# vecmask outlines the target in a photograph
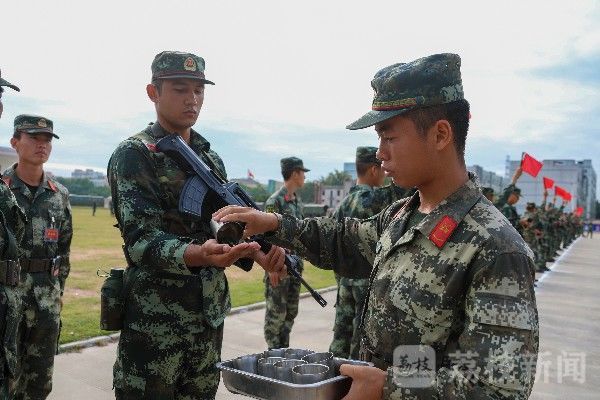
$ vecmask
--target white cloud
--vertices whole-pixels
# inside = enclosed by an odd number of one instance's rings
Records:
[[[165,49],[193,50],[206,58],[207,76],[218,84],[208,89],[199,125],[243,132],[239,139],[263,153],[297,152],[333,162],[352,159],[354,145],[377,142],[372,135],[346,134],[344,126],[369,110],[372,93],[369,82],[377,69],[395,62],[407,61],[430,53],[448,51],[461,53],[465,92],[473,107],[472,136],[530,144],[546,138],[555,128],[566,124],[573,109],[584,110],[600,100],[598,90],[534,76],[531,71],[567,62],[572,57],[596,55],[600,46],[597,3],[552,1],[510,2],[497,3],[470,1],[408,3],[396,1],[359,2],[306,0],[300,3],[273,1],[249,1],[206,2],[174,1],[166,5],[163,1],[125,2],[110,0],[99,3],[69,1],[37,3],[35,13],[27,2],[3,4],[2,13],[14,17],[3,19],[0,29],[3,75],[21,86],[20,99],[36,99],[36,110],[24,110],[50,115],[59,125],[61,120],[84,126],[105,125],[126,135],[144,124],[152,107],[143,90],[150,77],[150,62],[156,53]],[[83,136],[85,132],[66,132],[66,137]],[[91,145],[94,138],[81,139]]]

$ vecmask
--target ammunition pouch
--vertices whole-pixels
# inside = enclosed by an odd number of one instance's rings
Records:
[[[31,259],[23,258],[19,259],[20,266],[23,272],[33,273],[46,272],[50,272],[52,276],[58,276],[60,268],[62,256],[58,256],[50,259]]]
[[[0,283],[7,286],[17,286],[20,281],[20,272],[21,270],[19,262],[15,260],[2,260],[0,263]]]
[[[124,281],[125,269],[121,268],[112,268],[104,283],[101,288],[101,301],[100,328],[103,330],[114,331],[122,329],[124,318],[124,302],[125,298],[124,289]]]

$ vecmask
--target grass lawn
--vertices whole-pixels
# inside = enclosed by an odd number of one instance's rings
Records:
[[[121,249],[122,241],[118,230],[113,226],[116,222],[107,209],[97,208],[96,216],[92,216],[91,207],[73,207],[73,216],[74,234],[71,249],[71,271],[66,283],[62,316],[63,325],[60,342],[65,343],[108,333],[99,329],[100,297],[100,288],[104,280],[96,274],[98,269],[108,271],[114,266],[124,267],[126,263]],[[251,272],[247,273],[236,267],[229,268],[227,272],[234,307],[258,302],[264,300],[263,271],[257,265]],[[309,263],[305,263],[305,271],[303,275],[306,281],[315,288],[320,288],[335,285],[333,273],[316,268]]]

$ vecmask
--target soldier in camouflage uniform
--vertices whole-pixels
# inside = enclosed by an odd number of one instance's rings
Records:
[[[335,219],[342,223],[347,218],[365,219],[371,217],[403,196],[404,190],[397,186],[392,184],[383,187],[385,175],[381,167],[381,161],[376,158],[377,147],[357,147],[356,156],[357,184],[351,188],[349,193],[339,205],[334,215]],[[336,272],[336,280],[338,284],[338,292],[336,304],[336,313],[333,331],[334,335],[329,349],[336,357],[358,359],[360,337],[359,333],[360,319],[367,293],[369,279],[352,279],[340,276]]]
[[[493,188],[489,187],[482,187],[482,193],[487,199],[493,203],[494,203],[494,192]]]
[[[522,227],[520,223],[520,218],[516,209],[514,206],[519,200],[521,193],[520,188],[516,187],[516,183],[522,173],[522,168],[520,167],[516,169],[516,170],[512,178],[511,184],[504,189],[503,193],[499,198],[495,204],[496,206],[508,220],[515,229],[520,233],[522,232]]]
[[[301,282],[296,277],[287,276],[280,280],[278,274],[266,273],[264,278],[266,307],[265,312],[264,335],[269,349],[289,347],[289,338],[296,315],[297,317]],[[287,157],[280,160],[282,175],[284,179],[284,185],[269,197],[265,203],[265,211],[289,214],[302,220],[302,201],[295,192],[305,184],[305,173],[310,170],[304,167],[302,160],[296,157]],[[292,255],[297,261],[298,272],[303,272],[303,260],[299,257]]]
[[[520,221],[522,229],[522,234],[523,238],[535,255],[536,272],[545,272],[549,270],[546,266],[545,255],[544,255],[541,243],[543,239],[543,226],[540,217],[540,213],[534,202],[527,202],[526,211]]]
[[[22,239],[24,234],[26,219],[22,210],[18,205],[12,192],[4,180],[0,180],[0,338],[2,345],[0,352],[0,398],[8,398],[8,378],[17,376],[17,330],[22,314],[22,305],[21,294],[18,288],[20,267],[18,261],[20,254],[20,249],[18,245]],[[2,95],[5,87],[9,87],[19,92],[18,87],[3,79],[0,72],[0,118],[3,111]]]
[[[228,285],[224,269],[234,263],[244,267],[252,267],[253,259],[272,270],[283,269],[284,250],[275,246],[267,255],[259,251],[258,243],[242,243],[233,247],[217,244],[210,227],[211,214],[216,207],[208,200],[203,206],[201,219],[179,212],[178,205],[183,185],[188,176],[173,159],[156,150],[156,141],[170,134],[179,134],[195,153],[221,177],[227,178],[223,162],[205,138],[191,128],[197,120],[204,98],[205,84],[214,84],[204,76],[205,59],[189,53],[166,51],[157,55],[152,64],[152,83],[147,85],[147,93],[156,108],[157,122],[119,144],[109,161],[108,174],[116,217],[125,244],[124,249],[128,264],[125,276],[126,305],[113,380],[117,399],[213,399],[219,383],[219,372],[215,365],[220,359],[224,319],[231,307]]]
[[[18,155],[18,163],[5,171],[3,177],[9,186],[27,217],[27,223],[24,236],[20,244],[23,253],[20,259],[21,273],[21,290],[24,310],[23,317],[19,330],[19,357],[21,361],[21,370],[10,386],[16,388],[15,399],[45,399],[52,390],[52,380],[54,357],[56,353],[60,327],[60,314],[62,307],[62,297],[70,268],[69,254],[73,230],[68,190],[44,172],[43,166],[50,156],[52,148],[52,139],[58,137],[53,130],[53,122],[45,117],[31,115],[18,115],[14,121],[14,133],[10,143]]]
[[[365,220],[345,219],[343,224],[331,218],[296,219],[288,215],[266,214],[248,208],[228,207],[219,211],[214,218],[223,221],[245,221],[247,233],[269,232],[270,241],[293,249],[319,267],[333,265],[337,272],[350,277],[361,277],[363,268],[344,271],[345,259],[364,259],[364,269],[368,271],[372,262],[368,299],[362,321],[361,357],[374,363],[376,367],[342,365],[340,372],[353,378],[352,386],[345,400],[397,399],[526,399],[533,387],[538,346],[538,318],[533,283],[534,277],[533,254],[520,236],[501,213],[481,193],[474,176],[467,173],[464,161],[464,147],[469,121],[469,106],[463,96],[460,74],[460,58],[453,54],[438,54],[404,64],[395,64],[379,71],[371,83],[376,92],[372,111],[348,127],[353,130],[374,125],[380,139],[378,155],[387,174],[401,187],[418,187],[418,193],[385,209],[375,217]],[[405,355],[409,352],[405,345],[429,345],[436,361],[421,359],[423,368],[407,367]],[[424,375],[426,384],[419,386],[415,380]]]

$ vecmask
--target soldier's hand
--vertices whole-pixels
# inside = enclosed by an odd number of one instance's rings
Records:
[[[285,258],[285,251],[283,248],[273,245],[268,253],[266,254],[260,250],[256,252],[253,258],[264,270],[270,273],[274,272],[278,273],[285,268],[284,264]]]
[[[384,385],[387,377],[387,373],[375,367],[363,366],[359,366],[348,364],[342,364],[340,367],[340,374],[348,376],[352,378],[352,382],[351,387],[348,393],[342,400],[378,400],[382,398]]]
[[[521,166],[515,170],[515,171],[512,178],[512,183],[514,186],[522,174],[523,171]]]
[[[209,266],[224,268],[228,267],[241,258],[254,258],[255,253],[260,250],[259,244],[255,242],[244,242],[232,247],[226,244],[219,244],[215,239],[211,239],[200,245],[189,245],[184,252],[184,260],[189,268]]]
[[[245,238],[258,234],[273,231],[278,228],[279,223],[276,215],[272,213],[265,213],[250,207],[230,206],[222,208],[213,214],[213,219],[219,222],[228,222],[237,221],[246,223],[245,229],[243,234]]]

